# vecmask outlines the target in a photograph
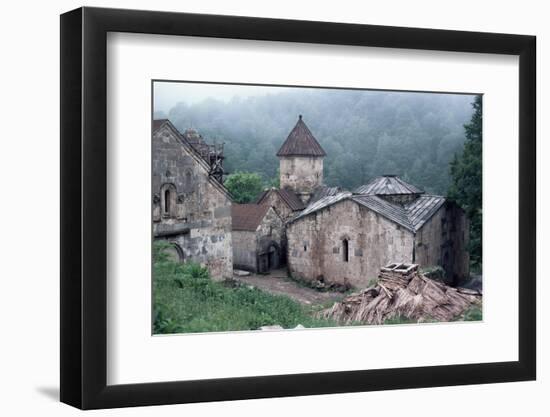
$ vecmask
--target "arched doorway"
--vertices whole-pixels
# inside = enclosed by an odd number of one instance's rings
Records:
[[[281,252],[280,247],[275,241],[265,242],[258,255],[258,269],[257,267],[259,273],[268,273],[272,270],[277,269],[281,266]]]
[[[170,246],[165,249],[164,252],[167,256],[168,259],[174,262],[183,262],[184,260],[184,255],[183,251],[180,246],[176,243],[172,242],[170,242]]]
[[[268,251],[268,266],[269,270],[279,268],[280,262],[280,255],[278,247],[274,245],[270,245]]]

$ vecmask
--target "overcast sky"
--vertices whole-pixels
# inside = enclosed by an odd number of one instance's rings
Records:
[[[213,98],[223,101],[229,101],[234,97],[245,98],[251,96],[256,96],[280,93],[289,90],[293,90],[293,88],[267,87],[248,85],[215,84],[199,83],[170,82],[154,82],[154,111],[163,111],[166,113],[179,102],[184,102],[188,104],[196,103],[208,98]]]

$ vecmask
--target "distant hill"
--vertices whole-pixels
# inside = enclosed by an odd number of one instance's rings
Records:
[[[210,99],[190,105],[181,103],[172,108],[167,116],[181,132],[192,125],[210,142],[225,142],[225,168],[230,173],[238,170],[260,173],[266,182],[277,176],[278,160],[275,154],[296,122],[299,114],[303,115],[304,120],[327,153],[325,161],[325,184],[332,186],[338,185],[350,189],[365,183],[372,177],[384,174],[396,174],[431,193],[446,194],[449,184],[449,163],[456,152],[461,151],[465,140],[463,124],[470,121],[474,96],[460,95],[315,89],[298,89],[292,91],[232,100],[228,102]]]

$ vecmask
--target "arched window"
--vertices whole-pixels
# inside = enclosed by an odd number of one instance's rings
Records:
[[[161,186],[160,193],[161,198],[160,205],[162,216],[164,218],[171,218],[176,216],[176,199],[177,191],[174,184],[166,183]]]
[[[169,215],[170,213],[170,198],[171,200],[170,190],[168,189],[165,190],[164,199],[164,213]]]
[[[343,261],[345,262],[349,262],[349,243],[348,239],[343,239],[342,244]]]

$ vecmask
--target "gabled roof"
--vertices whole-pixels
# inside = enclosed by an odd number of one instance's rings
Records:
[[[293,211],[297,211],[302,210],[306,207],[300,199],[292,190],[271,188],[264,191],[256,201],[257,204],[262,204],[265,199],[269,194],[269,193],[274,192],[278,194],[286,205]]]
[[[152,121],[152,125],[153,135],[158,130],[162,128],[166,128],[173,134],[175,138],[199,163],[207,172],[209,181],[213,184],[231,200],[233,199],[230,193],[223,184],[210,174],[210,165],[191,143],[185,138],[179,131],[168,119],[156,119]]]
[[[313,135],[302,119],[302,115],[299,115],[299,119],[287,138],[277,153],[277,156],[308,156],[323,157],[327,155]]]
[[[164,123],[169,122],[169,120],[167,119],[155,119],[154,121],[153,119],[153,124],[152,126],[153,132],[159,129]]]
[[[362,205],[397,223],[411,231],[416,232],[430,219],[445,202],[445,198],[441,196],[427,195],[423,195],[403,206],[389,202],[375,195],[354,195],[352,199]]]
[[[255,231],[261,223],[270,208],[270,206],[266,204],[232,204],[231,210],[232,216],[232,230],[241,231]]]
[[[348,198],[352,196],[352,193],[345,191],[346,192],[341,192],[334,195],[329,195],[321,198],[313,203],[309,204],[306,208],[290,221],[295,221],[312,213],[318,211]]]
[[[323,197],[309,206],[290,221],[294,221],[344,200],[349,199],[373,211],[413,232],[418,231],[437,211],[445,202],[445,198],[441,196],[427,195],[423,195],[408,204],[404,206],[398,204],[394,204],[382,198],[375,195],[354,195],[349,192],[341,192],[335,195]]]
[[[361,195],[353,197],[353,200],[377,213],[410,230],[414,230],[414,228],[409,218],[408,218],[406,210],[401,206],[397,204],[393,204],[381,198],[374,195]]]
[[[281,197],[293,211],[300,210],[301,210],[306,207],[305,206],[305,205],[301,200],[292,190],[284,189],[279,189],[277,191]]]
[[[419,230],[446,201],[445,197],[433,195],[423,195],[405,206],[409,219],[415,230]]]
[[[363,185],[354,190],[354,194],[381,195],[393,195],[416,194],[422,194],[425,192],[417,187],[404,181],[396,175],[385,175],[375,178],[365,185]]]

